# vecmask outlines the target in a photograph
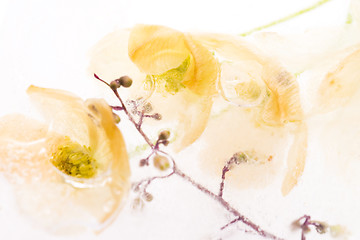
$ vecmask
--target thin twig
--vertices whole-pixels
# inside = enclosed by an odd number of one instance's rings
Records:
[[[217,202],[230,213],[232,213],[237,219],[257,232],[259,235],[269,239],[278,240],[282,239],[264,230],[259,226],[254,223],[230,205],[222,196],[222,190],[220,194],[216,194],[211,191],[202,185],[193,180],[192,178],[183,172],[178,168],[174,159],[171,155],[166,152],[159,149],[159,145],[160,143],[159,138],[154,145],[143,131],[141,127],[142,123],[142,119],[138,122],[136,122],[133,116],[128,110],[125,105],[117,90],[118,89],[112,89],[114,93],[118,99],[121,105],[122,109],[136,128],[140,134],[151,148],[152,152],[147,159],[148,160],[151,155],[155,153],[160,153],[168,157],[168,158],[172,163],[172,170],[169,174],[162,176],[156,176],[145,179],[141,181],[135,185],[135,189],[142,187],[143,191],[146,191],[146,188],[155,180],[160,179],[164,179],[176,175],[188,182],[199,190],[213,199]],[[234,155],[227,164],[230,166],[231,162],[236,162],[237,160]],[[94,75],[96,78],[105,83],[110,87],[111,86],[101,79],[95,74]],[[225,179],[225,174],[228,170],[223,173],[223,182]]]
[[[327,232],[329,227],[327,223],[314,220],[311,220],[311,218],[309,215],[305,215],[303,216],[294,222],[295,226],[301,228],[301,240],[306,240],[306,233],[310,231],[310,226],[313,226],[315,229],[319,234],[323,234]]]
[[[122,99],[119,94],[117,90],[118,89],[112,89],[112,90],[119,101],[121,105],[122,109],[128,117],[131,122],[132,122],[134,126],[135,126],[139,125],[137,123],[128,110]],[[154,147],[154,145],[143,131],[141,128],[136,127],[138,131],[144,139],[148,145],[152,148]],[[110,84],[109,84],[103,80],[94,73],[94,77],[96,78],[110,87]]]
[[[225,175],[228,170],[229,172],[229,169],[224,167],[222,173],[222,178],[221,178],[222,180],[220,184],[220,188],[218,196],[221,197],[223,196],[224,185],[225,179]]]
[[[241,220],[239,219],[241,218],[237,218],[233,220],[222,227],[221,226],[220,230],[224,230],[225,229],[231,225]]]
[[[146,179],[144,179],[134,185],[134,189],[139,189],[142,185],[143,190],[146,191],[147,187],[155,180],[168,178],[172,176],[176,172],[172,171],[168,174],[163,176],[158,176],[150,177]]]
[[[123,110],[124,109],[120,106],[109,106],[114,110],[119,111]]]
[[[256,231],[259,235],[264,237],[266,238],[279,240],[280,238],[264,230],[259,226],[254,223],[249,219],[243,215],[229,204],[229,203],[220,196],[215,194],[209,190],[207,188],[196,182],[190,177],[181,171],[180,169],[176,168],[174,173],[190,183],[201,191],[208,195],[219,203],[229,212],[239,219],[239,221],[240,221]]]

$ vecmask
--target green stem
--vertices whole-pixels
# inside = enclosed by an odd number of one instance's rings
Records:
[[[240,34],[242,36],[247,36],[255,32],[271,27],[278,24],[282,23],[291,19],[299,16],[303,14],[313,10],[321,6],[326,3],[332,1],[330,0],[321,0],[319,1],[313,5],[303,9],[299,11],[284,17],[274,21],[268,24],[257,27],[244,33]]]

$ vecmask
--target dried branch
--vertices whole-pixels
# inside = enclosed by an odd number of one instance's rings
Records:
[[[310,230],[310,228],[312,225],[319,234],[323,234],[327,232],[329,228],[329,226],[327,223],[318,221],[311,220],[311,217],[308,215],[304,215],[293,223],[294,226],[300,228],[301,228],[301,240],[306,240],[306,236],[305,236]]]
[[[154,157],[154,166],[157,166],[159,169],[164,170],[170,168],[170,164],[166,165],[166,162],[160,161],[158,167],[155,162],[155,156],[162,156],[171,161],[171,171],[166,175],[147,178],[135,184],[134,185],[134,190],[139,191],[143,194],[147,193],[147,187],[155,180],[168,178],[174,175],[178,176],[214,200],[224,208],[228,212],[235,216],[235,220],[222,227],[221,230],[226,228],[228,226],[237,222],[241,222],[251,228],[259,235],[265,238],[277,240],[283,239],[264,230],[259,226],[243,215],[228,202],[223,198],[223,192],[226,174],[231,168],[232,164],[238,164],[244,161],[247,161],[247,157],[243,152],[234,154],[226,164],[223,169],[219,193],[215,194],[207,188],[194,180],[178,168],[175,161],[171,155],[164,151],[160,150],[159,146],[168,144],[169,133],[162,131],[154,145],[142,129],[142,124],[145,117],[151,117],[159,120],[161,115],[156,113],[152,115],[146,115],[145,113],[151,112],[148,109],[144,108],[139,111],[139,106],[135,101],[130,101],[130,103],[134,109],[131,113],[127,108],[119,94],[117,89],[122,86],[120,78],[113,81],[109,84],[95,74],[93,76],[111,88],[121,105],[113,110],[121,110],[127,115],[130,121],[136,128],[140,134],[152,150],[148,157],[140,161],[140,166],[147,166],[151,157]],[[137,122],[132,114],[140,116]],[[124,87],[128,87],[129,83]],[[163,166],[166,169],[162,169]],[[147,105],[148,107],[152,105]]]

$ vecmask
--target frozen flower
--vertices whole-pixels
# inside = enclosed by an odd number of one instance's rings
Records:
[[[166,27],[153,25],[137,25],[132,30],[129,38],[128,53],[131,60],[135,63],[139,70],[147,75],[145,84],[154,85],[154,91],[163,97],[162,101],[171,105],[168,115],[177,115],[176,119],[178,123],[176,130],[177,139],[175,143],[175,149],[180,150],[194,142],[202,133],[205,128],[211,109],[213,101],[212,97],[217,95],[217,83],[219,71],[219,67],[218,62],[212,53],[202,46],[200,42],[194,40],[190,34],[183,33]],[[172,98],[176,99],[177,103],[171,104]]]
[[[5,116],[0,119],[0,171],[14,187],[16,198],[20,211],[30,218],[34,224],[56,234],[68,234],[89,229],[99,231],[112,221],[123,204],[129,189],[129,177],[130,173],[127,153],[122,135],[116,126],[111,109],[103,99],[89,99],[84,101],[68,92],[31,86],[27,92],[40,111],[47,123],[42,122],[19,114]]]
[[[251,182],[257,182],[262,179],[263,183],[254,185],[267,185],[281,168],[281,158],[287,159],[287,170],[282,186],[282,193],[287,194],[297,183],[304,169],[306,156],[307,142],[307,129],[304,119],[304,113],[301,101],[299,85],[294,74],[288,71],[276,58],[269,56],[244,38],[235,36],[220,34],[198,34],[193,37],[222,59],[220,81],[221,93],[226,100],[243,109],[229,108],[228,113],[223,114],[223,123],[229,127],[227,138],[231,144],[221,149],[231,151],[250,150],[264,156],[258,164],[246,165],[239,167],[238,174],[240,179],[235,180],[241,185],[245,185]],[[283,140],[287,132],[293,133],[294,137],[292,145],[286,150],[287,143]],[[267,156],[275,156],[272,161],[267,161]],[[231,152],[226,152],[222,158],[226,156],[231,156]],[[244,115],[250,115],[245,112],[249,112],[252,117],[248,119]],[[235,127],[234,122],[242,126]],[[282,156],[287,150],[288,156]]]
[[[124,71],[135,79],[138,85],[134,87],[137,97],[149,98],[148,100],[153,103],[154,111],[160,113],[163,117],[162,122],[175,122],[175,136],[171,145],[174,149],[178,151],[192,144],[202,133],[206,126],[212,108],[213,98],[218,93],[217,86],[219,71],[218,62],[212,53],[205,48],[189,34],[183,33],[163,26],[145,25],[137,25],[128,33],[115,32],[107,36],[94,47],[90,70],[104,76],[116,77],[113,73],[120,74]],[[128,40],[126,52],[123,45]],[[125,54],[130,58],[126,59]]]

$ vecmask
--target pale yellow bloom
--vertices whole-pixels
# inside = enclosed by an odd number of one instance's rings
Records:
[[[114,79],[122,74],[131,76],[134,80],[134,84],[132,88],[133,98],[142,97],[153,103],[154,111],[160,113],[163,117],[161,123],[170,123],[173,127],[173,137],[171,147],[177,151],[181,150],[190,145],[201,135],[205,128],[212,108],[213,98],[218,92],[217,85],[219,70],[218,62],[211,52],[202,46],[200,42],[194,40],[190,34],[186,34],[163,26],[143,25],[136,25],[130,32],[124,31],[116,31],[106,36],[94,47],[90,64],[90,71],[110,80]]]
[[[282,132],[281,128],[285,127],[288,123],[292,123],[296,126],[293,131],[294,135],[294,140],[287,157],[287,168],[286,175],[283,181],[282,192],[285,196],[297,183],[299,178],[302,174],[305,165],[307,144],[307,128],[304,119],[304,115],[301,103],[299,86],[294,75],[286,70],[277,60],[268,56],[247,41],[243,38],[234,36],[218,34],[198,34],[193,37],[204,45],[204,46],[213,51],[223,60],[221,63],[221,70],[220,85],[224,98],[237,105],[247,108],[253,114],[255,122],[260,125],[252,129],[255,135],[258,135],[259,140],[254,142],[252,147],[247,142],[242,145],[247,146],[255,151],[263,152],[265,148],[269,150],[263,154],[272,154],[279,155],[279,152],[274,152],[269,146],[275,149],[279,147],[273,146],[274,142],[279,141],[279,137],[270,138],[266,130],[255,129],[264,126],[273,126],[275,132]],[[247,171],[246,175],[250,176],[252,172],[260,178],[266,179],[266,171],[274,172],[274,166],[281,167],[273,162],[268,162],[260,166],[253,166],[259,170]],[[245,128],[239,133],[246,139],[245,133],[252,134],[250,130]],[[263,142],[263,139],[268,139],[268,142],[259,147],[259,142]],[[264,132],[259,135],[259,130]],[[287,145],[284,143],[283,148]]]
[[[123,204],[128,192],[130,171],[124,140],[119,130],[115,125],[111,109],[103,99],[89,99],[84,101],[68,92],[31,86],[27,92],[42,114],[48,124],[18,114],[6,116],[0,119],[0,170],[13,186],[20,211],[28,216],[34,224],[42,227],[51,232],[59,234],[67,234],[80,231],[89,228],[95,231],[100,231],[113,220]],[[67,166],[72,166],[67,173],[64,168],[59,167],[60,161]]]
[[[327,110],[327,111],[336,109],[348,103],[355,96],[358,91],[360,87],[359,74],[360,76],[360,70],[359,66],[360,62],[360,46],[356,46],[354,51],[344,58],[328,72],[322,81],[318,93],[318,100],[322,111]]]

